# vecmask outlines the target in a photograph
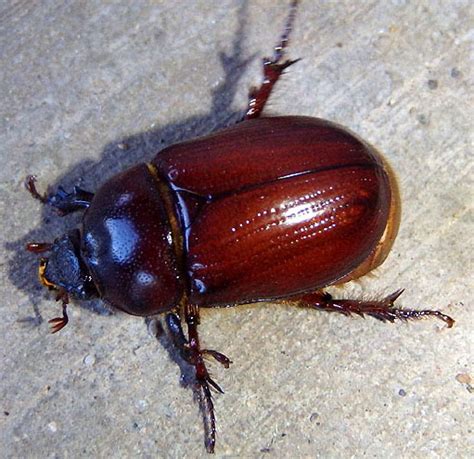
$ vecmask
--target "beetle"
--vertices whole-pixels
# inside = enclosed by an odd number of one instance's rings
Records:
[[[98,298],[129,314],[146,317],[166,312],[166,324],[183,358],[195,368],[195,378],[205,403],[206,426],[205,445],[209,452],[214,452],[216,428],[211,388],[223,392],[209,374],[203,357],[210,356],[228,368],[231,360],[219,351],[201,348],[198,331],[200,309],[266,301],[291,303],[320,310],[371,316],[383,321],[406,320],[430,316],[438,317],[452,327],[454,320],[440,311],[402,309],[393,304],[403,290],[398,290],[384,299],[369,301],[333,298],[323,288],[359,278],[381,265],[388,255],[397,234],[400,220],[400,197],[394,174],[385,159],[370,145],[345,128],[326,120],[300,116],[263,117],[262,112],[274,86],[283,72],[298,60],[286,60],[285,55],[298,1],[293,0],[285,28],[272,57],[263,60],[263,83],[251,92],[245,117],[240,123],[204,137],[172,145],[157,153],[151,162],[139,164],[111,178],[94,193],[76,188],[70,194],[61,188],[48,197],[37,192],[34,175],[27,178],[26,187],[33,196],[63,214],[84,210],[81,227],[72,230],[51,243],[31,242],[27,246],[28,251],[43,254],[39,266],[39,279],[45,287],[56,291],[63,308],[62,317],[51,319],[52,333],[58,332],[68,323],[67,306],[70,298],[86,300]],[[187,339],[182,329],[181,319],[187,324]]]

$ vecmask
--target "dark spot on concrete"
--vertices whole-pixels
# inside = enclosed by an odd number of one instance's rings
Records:
[[[343,43],[341,42],[337,42],[336,45],[337,47],[342,48],[343,47]]]
[[[438,81],[433,79],[429,79],[427,83],[428,87],[430,90],[434,90],[438,88]]]
[[[9,416],[10,413],[8,411],[4,411],[4,415],[7,416]]]
[[[457,79],[461,78],[462,74],[462,73],[458,68],[454,67],[451,70],[451,77]]]
[[[314,422],[319,416],[319,414],[315,412],[311,414],[309,420],[311,421],[309,422]]]
[[[425,125],[427,125],[429,122],[428,117],[424,114],[420,114],[417,116],[417,120],[418,120],[420,124]]]
[[[407,395],[406,391],[404,389],[400,389],[398,393],[399,395],[399,396],[403,397]]]

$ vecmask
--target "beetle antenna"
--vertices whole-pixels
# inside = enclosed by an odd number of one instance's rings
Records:
[[[25,247],[27,251],[38,254],[49,251],[52,249],[53,244],[49,243],[41,242],[29,242]]]
[[[46,195],[43,195],[38,192],[36,186],[36,182],[37,180],[35,175],[28,175],[25,180],[25,186],[26,188],[30,193],[33,197],[33,198],[38,200],[44,204],[47,204],[48,200]]]

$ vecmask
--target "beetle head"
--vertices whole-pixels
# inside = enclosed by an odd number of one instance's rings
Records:
[[[39,268],[39,277],[42,284],[50,289],[53,289],[77,299],[84,300],[90,299],[98,296],[98,293],[93,282],[92,277],[80,254],[80,234],[79,230],[75,229],[56,239],[52,244],[32,243],[27,245],[27,250],[37,253],[49,251],[49,257],[41,257]]]

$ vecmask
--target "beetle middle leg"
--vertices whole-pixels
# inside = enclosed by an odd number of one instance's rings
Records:
[[[249,96],[248,108],[244,119],[249,119],[258,118],[261,114],[269,98],[274,86],[285,69],[296,62],[301,59],[289,60],[284,60],[285,53],[284,52],[288,44],[290,33],[292,29],[298,3],[298,0],[293,0],[290,7],[290,12],[286,24],[284,32],[281,37],[279,43],[275,46],[273,58],[263,58],[263,80],[260,87],[251,89]]]
[[[32,196],[44,204],[55,208],[61,216],[77,211],[85,209],[89,207],[94,195],[93,193],[86,191],[78,187],[74,187],[74,191],[72,193],[68,193],[61,187],[59,187],[56,193],[49,195],[43,195],[38,192],[36,188],[36,177],[30,174],[25,181],[25,186]]]
[[[298,303],[302,306],[328,311],[337,312],[341,313],[347,316],[354,314],[361,316],[368,315],[384,322],[388,321],[393,323],[397,319],[406,321],[414,319],[419,319],[427,317],[435,317],[445,322],[450,329],[453,326],[455,321],[450,317],[436,310],[418,310],[398,308],[394,304],[396,300],[403,292],[403,290],[398,290],[381,300],[374,300],[370,301],[346,299],[335,299],[327,292],[319,291],[303,295],[297,299]]]
[[[210,376],[204,361],[204,357],[210,356],[223,365],[227,369],[231,363],[230,359],[223,354],[214,350],[201,349],[197,327],[199,323],[199,311],[197,306],[191,305],[185,305],[185,319],[188,329],[188,339],[186,339],[181,326],[180,318],[176,314],[171,313],[166,316],[166,323],[174,344],[177,347],[185,361],[194,366],[195,370],[196,381],[201,391],[201,401],[203,413],[205,417],[205,443],[207,451],[211,453],[214,452],[216,437],[216,424],[214,408],[212,397],[211,387],[222,394],[224,392],[220,387]]]

